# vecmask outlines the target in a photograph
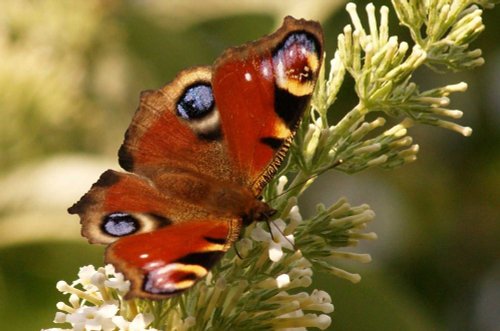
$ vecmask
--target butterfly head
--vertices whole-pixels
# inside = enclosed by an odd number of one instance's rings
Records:
[[[243,225],[246,226],[254,222],[267,221],[276,214],[277,210],[271,208],[268,204],[264,202],[259,200],[255,200],[254,204],[251,206],[249,211],[242,216]]]

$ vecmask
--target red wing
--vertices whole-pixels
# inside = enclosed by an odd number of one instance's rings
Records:
[[[166,172],[182,172],[193,173],[223,180],[232,180],[233,173],[230,168],[221,143],[222,139],[219,122],[219,115],[214,102],[211,87],[211,69],[207,67],[198,67],[183,71],[170,83],[158,90],[152,91],[146,91],[141,94],[139,107],[125,135],[125,140],[119,151],[119,163],[125,170],[145,176],[153,180],[159,175]]]
[[[140,106],[125,136],[125,140],[119,152],[120,164],[124,169],[147,177],[156,182],[159,174],[167,172],[185,172],[214,179],[221,182],[232,182],[250,189],[257,195],[279,166],[288,148],[298,123],[312,95],[323,56],[321,26],[317,22],[298,20],[287,16],[282,27],[272,34],[257,41],[228,50],[217,59],[213,68],[201,67],[181,72],[171,83],[156,91],[144,92],[141,96]]]
[[[172,225],[153,232],[125,237],[115,242],[108,247],[106,253],[106,262],[111,263],[132,282],[132,286],[126,298],[139,297],[154,299],[162,299],[180,292],[192,286],[197,281],[205,276],[213,265],[219,260],[237,238],[239,227],[239,221],[217,220],[195,220],[185,223]]]
[[[297,20],[287,16],[282,27],[272,34],[254,42],[227,50],[214,64],[212,83],[216,102],[220,113],[222,129],[230,158],[236,168],[241,171],[247,185],[257,195],[275,172],[288,148],[302,114],[307,106],[314,89],[323,56],[322,44],[323,40],[321,27],[317,22]]]

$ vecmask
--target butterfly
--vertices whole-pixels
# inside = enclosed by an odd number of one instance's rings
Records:
[[[301,118],[308,105],[317,80],[323,56],[323,35],[320,23],[286,17],[281,27],[273,33],[258,40],[228,49],[210,66],[195,67],[180,72],[173,81],[159,89],[141,92],[139,106],[125,135],[124,141],[118,152],[120,166],[127,172],[107,170],[81,199],[67,210],[71,214],[79,214],[83,233],[90,243],[107,245],[104,262],[113,264],[132,283],[126,298],[164,299],[188,289],[207,274],[212,267],[241,235],[243,227],[255,221],[267,220],[275,211],[260,198],[263,188],[271,179],[285,156]]]

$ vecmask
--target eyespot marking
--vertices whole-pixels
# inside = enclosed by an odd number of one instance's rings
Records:
[[[178,293],[190,287],[199,279],[205,276],[208,272],[206,269],[198,265],[186,265],[181,263],[159,264],[152,263],[151,267],[146,266],[144,270],[149,271],[145,276],[142,288],[146,292],[153,294],[162,294],[169,295]]]
[[[200,140],[213,141],[222,139],[222,131],[220,125],[220,116],[215,104],[215,101],[211,85],[210,85],[209,81],[198,81],[186,88],[179,98],[176,107],[176,112],[179,117],[186,121],[186,124],[190,127]]]
[[[204,83],[196,83],[185,89],[185,91],[179,99],[176,106],[177,110],[177,115],[186,120],[200,119],[210,113],[214,108],[215,103],[211,85]]]
[[[138,231],[140,227],[140,223],[136,218],[129,214],[121,212],[117,212],[109,214],[105,217],[101,226],[102,230],[108,235],[116,237],[120,237],[132,234]]]
[[[306,32],[294,32],[287,36],[284,42],[277,47],[273,55],[273,65],[276,76],[276,83],[279,88],[284,89],[297,96],[309,95],[313,92],[315,79],[320,65],[321,49],[320,44],[314,36]]]

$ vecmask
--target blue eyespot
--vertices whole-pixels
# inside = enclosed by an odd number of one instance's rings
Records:
[[[199,83],[187,88],[184,93],[179,99],[177,106],[177,114],[181,117],[187,120],[196,119],[202,118],[213,110],[214,106],[214,98],[211,86],[205,83],[203,84]]]
[[[104,219],[102,226],[102,230],[107,234],[111,236],[119,237],[129,235],[134,233],[139,230],[139,221],[131,215],[126,213],[117,212],[107,215]]]
[[[307,52],[313,53],[317,52],[318,47],[316,39],[312,36],[306,33],[293,33],[288,36],[283,45],[281,50],[286,50],[290,48],[295,45]]]

